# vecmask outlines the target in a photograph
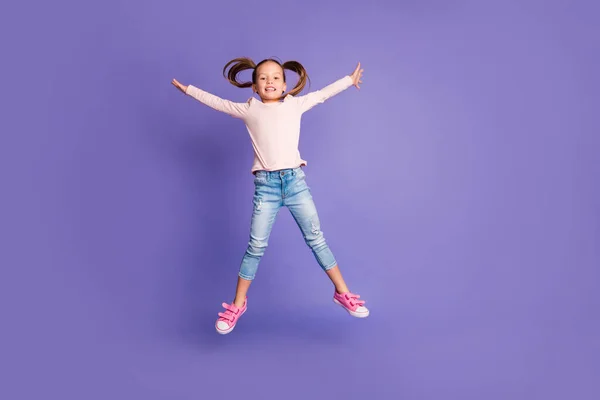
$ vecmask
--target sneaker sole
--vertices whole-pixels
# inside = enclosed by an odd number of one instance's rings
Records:
[[[358,318],[365,318],[369,316],[369,310],[366,312],[361,313],[352,311],[347,308],[340,302],[337,299],[333,298],[333,302],[339,305],[340,306],[345,310],[352,316]]]
[[[222,335],[228,334],[229,333],[234,329],[237,324],[237,322],[246,311],[247,309],[243,311],[238,318],[238,319],[234,325],[229,328],[225,330],[219,330],[215,322],[215,328],[217,332],[218,333]]]

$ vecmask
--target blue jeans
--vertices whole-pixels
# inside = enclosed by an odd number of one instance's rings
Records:
[[[250,280],[254,279],[261,259],[265,252],[273,225],[277,215],[282,206],[287,207],[301,230],[305,241],[323,270],[327,271],[337,265],[336,261],[324,238],[315,204],[305,178],[305,174],[301,167],[276,171],[256,171],[254,180],[255,190],[253,201],[254,206],[251,220],[250,239],[241,264],[239,275],[242,279]]]

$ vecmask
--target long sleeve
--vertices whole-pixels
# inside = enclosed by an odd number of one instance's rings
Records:
[[[243,118],[246,114],[249,107],[249,103],[238,103],[223,99],[210,93],[200,89],[192,85],[187,86],[186,94],[194,98],[204,104],[218,111],[223,112],[235,118]]]
[[[296,98],[303,113],[308,110],[347,89],[353,84],[352,78],[348,75],[321,89]]]

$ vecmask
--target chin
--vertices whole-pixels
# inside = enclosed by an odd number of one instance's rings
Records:
[[[271,100],[275,100],[280,98],[281,96],[275,92],[265,92],[267,93],[263,93],[262,98],[264,99]]]

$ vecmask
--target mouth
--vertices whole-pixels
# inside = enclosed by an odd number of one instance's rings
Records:
[[[267,92],[274,92],[276,91],[275,87],[269,86],[270,87],[266,87],[265,90]]]

